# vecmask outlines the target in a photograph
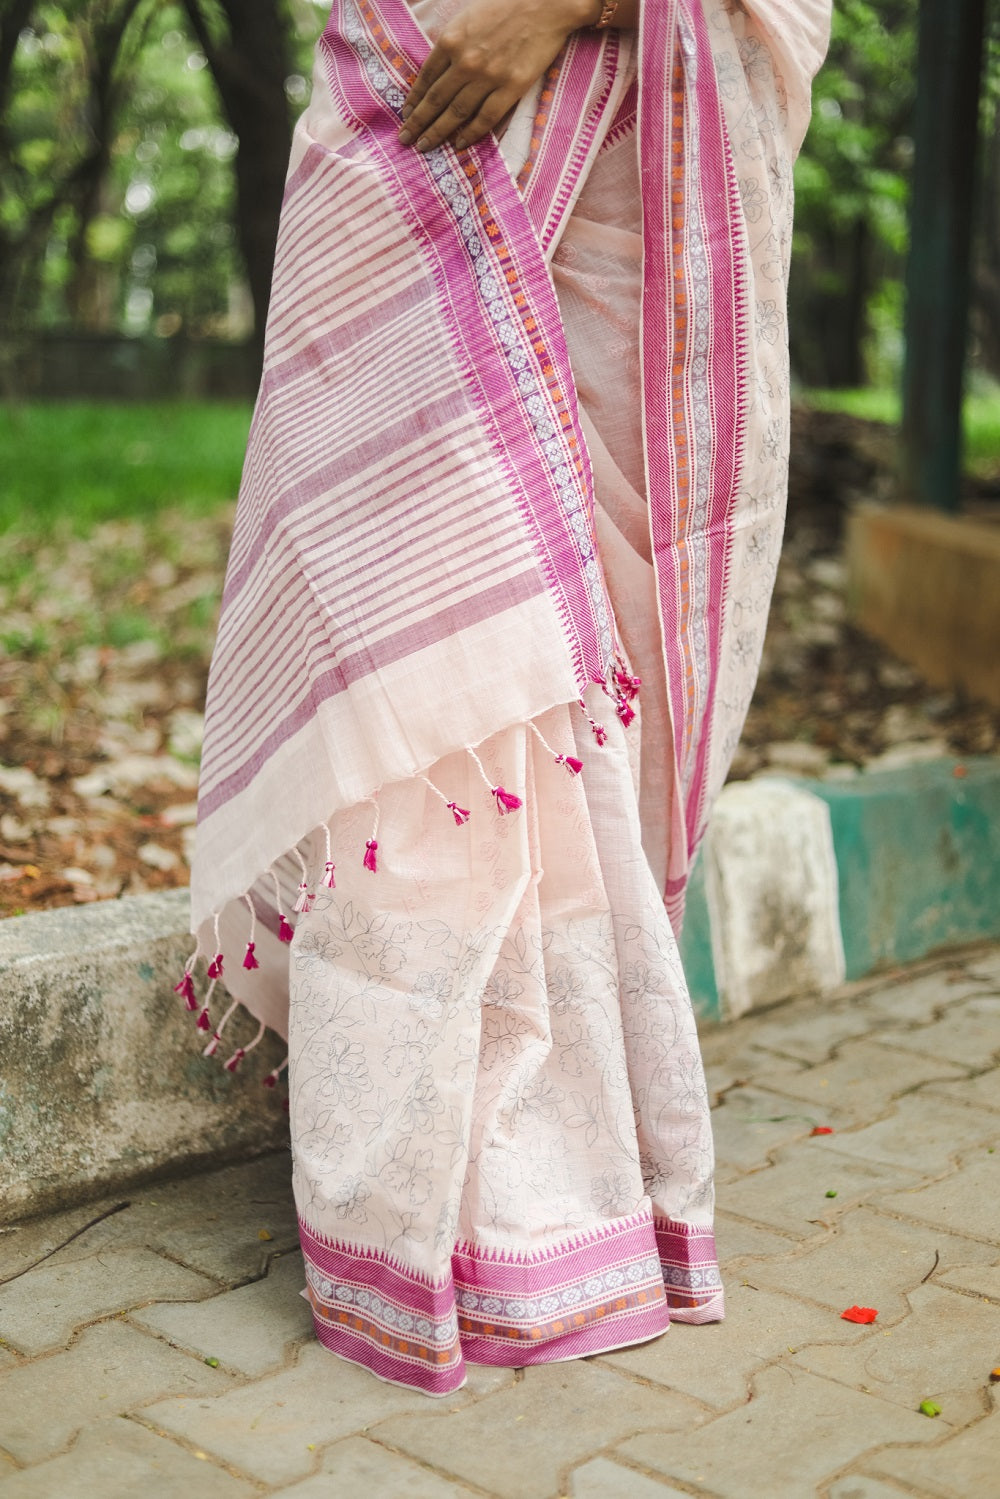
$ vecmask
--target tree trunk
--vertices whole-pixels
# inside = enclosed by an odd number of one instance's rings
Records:
[[[262,344],[268,305],[279,217],[292,138],[292,125],[284,84],[290,70],[285,22],[277,0],[216,0],[225,20],[225,36],[217,36],[206,0],[183,0],[192,28],[212,71],[224,111],[239,144],[236,162],[236,225],[253,301],[257,341]]]

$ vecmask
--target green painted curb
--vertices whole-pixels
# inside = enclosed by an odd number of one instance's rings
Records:
[[[981,757],[967,760],[944,760],[892,770],[869,772],[843,782],[808,782],[808,788],[829,806],[838,868],[840,913],[848,979],[857,979],[880,967],[914,961],[938,950],[1000,935],[1000,759]]]

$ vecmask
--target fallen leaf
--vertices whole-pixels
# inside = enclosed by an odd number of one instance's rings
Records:
[[[875,1309],[853,1305],[841,1313],[841,1319],[864,1325],[872,1324],[876,1319],[879,1312]]]
[[[928,1399],[924,1399],[920,1404],[918,1408],[919,1412],[929,1417],[937,1417],[941,1412],[941,1408],[935,1401]]]
[[[830,1135],[834,1133],[833,1127],[823,1126],[815,1126],[810,1133],[812,1137]]]
[[[214,1357],[206,1357],[204,1360],[205,1364],[213,1368],[219,1367],[219,1358],[212,1356]]]
[[[258,1233],[259,1240],[266,1242],[271,1241],[273,1236],[265,1229],[261,1229]]]
[[[836,1189],[830,1189],[826,1191],[825,1196],[828,1198],[836,1198],[838,1194]]]
[[[991,1382],[1000,1382],[1000,1366],[991,1370],[989,1377]]]

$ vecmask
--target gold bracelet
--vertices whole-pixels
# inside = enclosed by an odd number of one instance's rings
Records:
[[[603,0],[601,15],[595,25],[595,29],[601,29],[608,28],[612,25],[613,19],[619,6],[620,0]]]

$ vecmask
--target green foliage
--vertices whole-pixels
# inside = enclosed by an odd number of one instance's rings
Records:
[[[1000,385],[980,377],[965,399],[963,411],[965,469],[982,480],[1000,478]],[[843,412],[866,420],[898,425],[901,417],[901,395],[897,388],[884,386],[855,389],[820,390],[806,392],[802,399],[818,409]]]
[[[900,280],[907,243],[907,175],[912,155],[909,131],[914,89],[918,0],[889,0],[876,6],[865,0],[837,0],[829,56],[814,85],[813,122],[796,170],[796,225],[793,249],[792,308],[796,361],[806,380],[839,383],[869,374],[894,375],[899,363],[898,331],[902,308]],[[867,370],[857,357],[862,348],[867,353]]]
[[[54,524],[67,523],[83,534],[103,520],[150,515],[167,506],[186,507],[192,514],[207,514],[236,496],[250,416],[249,407],[240,403],[185,404],[39,403],[0,411],[0,467],[6,478],[0,494],[0,529],[44,535]]]

